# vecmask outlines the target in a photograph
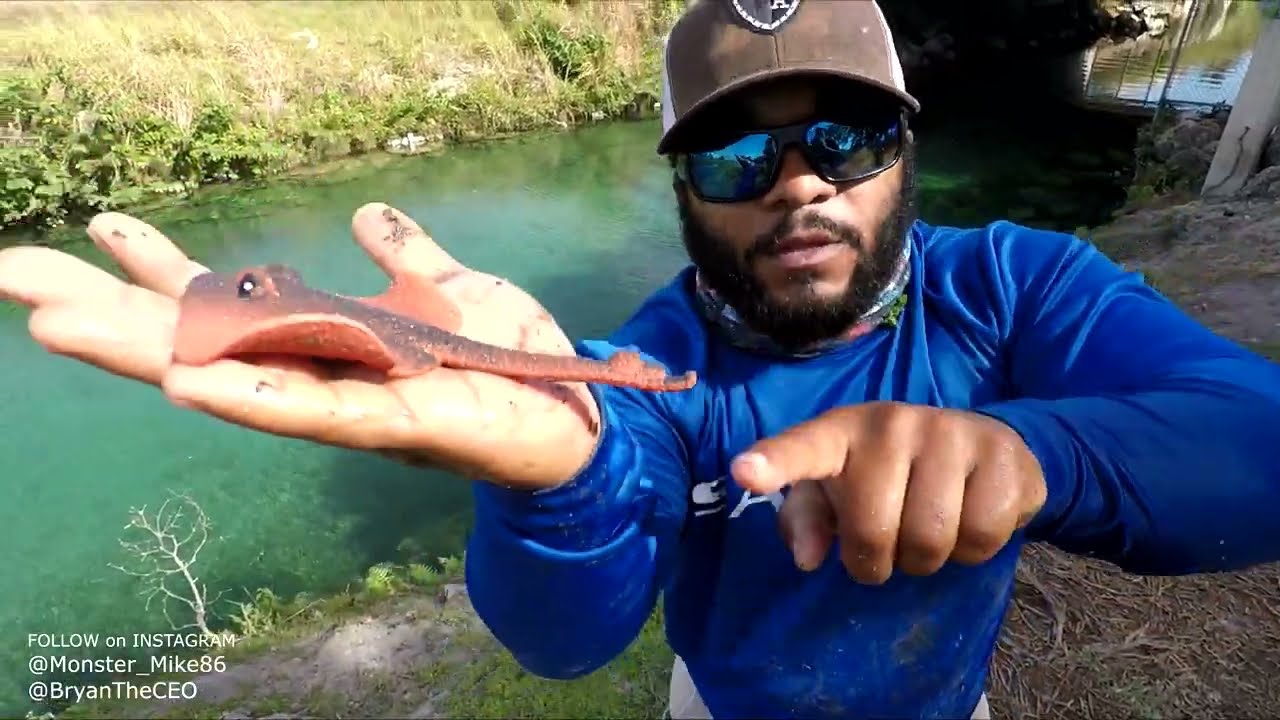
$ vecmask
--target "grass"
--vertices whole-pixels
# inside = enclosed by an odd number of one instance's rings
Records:
[[[456,591],[462,581],[462,561],[444,558],[437,567],[376,565],[361,582],[341,593],[318,599],[301,596],[285,602],[265,590],[240,610],[235,622],[246,634],[227,654],[227,674],[202,677],[197,698],[167,707],[153,702],[101,700],[66,708],[57,716],[62,720],[147,717],[186,718],[218,717],[231,712],[260,716],[283,712],[325,717],[403,717],[429,706],[435,716],[477,718],[539,717],[545,718],[660,717],[665,707],[672,653],[665,641],[660,607],[629,648],[606,667],[575,681],[551,681],[526,673],[492,637]],[[353,644],[367,656],[379,655],[379,662],[356,667],[351,660]]]
[[[603,3],[502,0],[433,0],[429,2],[270,2],[8,2],[0,7],[0,146],[0,228],[22,225],[53,226],[94,211],[180,195],[208,183],[264,178],[321,161],[376,151],[393,139],[416,132],[427,147],[651,112],[658,95],[660,40],[684,4],[679,0],[632,0]]]

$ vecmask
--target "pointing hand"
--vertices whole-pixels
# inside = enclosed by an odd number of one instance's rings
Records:
[[[933,574],[948,561],[975,565],[993,557],[1018,529],[1026,525],[1044,504],[1047,490],[1039,463],[1016,432],[997,420],[974,413],[889,402],[878,402],[838,408],[758,443],[736,458],[731,468],[735,481],[750,491],[764,494],[791,486],[779,514],[780,530],[801,569],[817,568],[838,536],[842,563],[855,579],[870,584],[884,583],[896,568],[913,575]]]

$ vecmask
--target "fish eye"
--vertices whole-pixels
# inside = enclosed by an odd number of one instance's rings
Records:
[[[254,273],[246,273],[239,278],[237,289],[237,297],[244,299],[249,298],[257,294],[261,286],[260,282]]]

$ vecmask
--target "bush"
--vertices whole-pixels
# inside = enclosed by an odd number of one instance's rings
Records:
[[[325,3],[255,2],[94,5],[87,9],[73,2],[31,8],[18,1],[0,9],[0,42],[19,51],[17,66],[0,72],[0,121],[11,127],[7,136],[0,135],[0,228],[24,225],[52,227],[74,218],[159,197],[181,196],[205,184],[267,178],[304,165],[369,152],[411,131],[433,144],[481,139],[633,113],[643,98],[656,98],[660,41],[683,4],[680,0],[637,0],[609,3],[442,0],[428,3],[332,2]]]

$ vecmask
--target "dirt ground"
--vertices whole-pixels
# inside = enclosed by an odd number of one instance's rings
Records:
[[[992,672],[991,703],[995,718],[1272,718],[1280,704],[1280,564],[1243,573],[1182,578],[1141,578],[1123,574],[1100,562],[1076,558],[1043,546],[1027,549],[1018,576],[1015,605],[1011,608]],[[1280,203],[1274,198],[1207,204],[1198,203],[1141,209],[1100,231],[1093,239],[1117,260],[1148,275],[1153,285],[1214,329],[1276,358],[1280,352]]]

